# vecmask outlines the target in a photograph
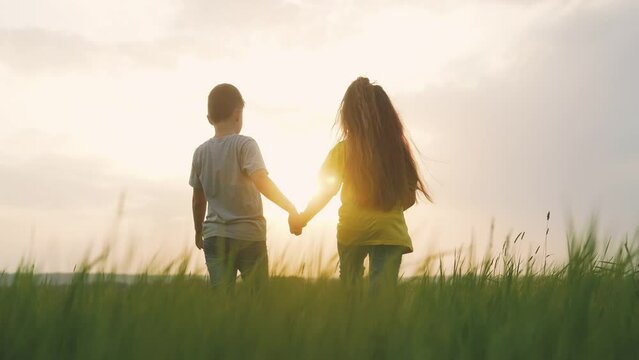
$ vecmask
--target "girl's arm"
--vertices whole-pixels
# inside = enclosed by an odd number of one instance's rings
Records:
[[[416,202],[416,189],[412,189],[412,187],[410,192],[404,200],[403,198],[403,209],[404,211],[408,209],[413,206]]]
[[[300,213],[299,218],[300,226],[304,226],[318,213],[323,209],[334,196],[338,193],[341,186],[341,183],[337,181],[331,182],[326,182],[319,192],[315,196],[309,203],[304,211]]]

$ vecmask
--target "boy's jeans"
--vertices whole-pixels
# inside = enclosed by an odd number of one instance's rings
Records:
[[[209,274],[211,284],[214,288],[223,287],[231,287],[235,284],[237,276],[237,271],[239,270],[244,281],[248,281],[259,285],[268,279],[268,258],[266,245],[266,241],[251,241],[239,240],[222,237],[211,237],[204,240],[204,249],[205,259]]]
[[[340,278],[346,285],[351,285],[358,281],[362,278],[364,271],[363,263],[366,256],[369,255],[370,277],[370,290],[375,291],[381,287],[396,285],[402,256],[404,251],[403,247],[392,245],[347,246],[338,245],[338,249],[340,265]]]

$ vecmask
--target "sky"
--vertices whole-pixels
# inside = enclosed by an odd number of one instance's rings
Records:
[[[22,260],[33,261],[39,271],[71,271],[85,255],[110,245],[113,264],[121,271],[137,271],[153,261],[191,254],[196,271],[203,271],[203,256],[194,249],[188,177],[193,150],[214,134],[206,119],[206,97],[213,86],[224,81],[237,85],[246,100],[243,133],[257,139],[272,177],[301,209],[315,191],[318,167],[337,138],[333,125],[344,90],[357,76],[366,76],[386,88],[419,152],[419,162],[435,200],[433,205],[423,201],[405,213],[416,251],[404,257],[403,271],[410,274],[426,256],[444,256],[447,262],[455,250],[468,251],[472,242],[480,255],[487,250],[493,220],[495,244],[524,231],[526,235],[515,249],[525,255],[544,243],[547,211],[551,212],[547,254],[558,263],[566,256],[566,235],[572,220],[580,230],[594,217],[598,219],[602,240],[622,241],[627,237],[639,246],[639,144],[639,68],[639,4],[635,1],[380,1],[268,1],[142,0],[136,1],[0,0],[0,235],[0,269],[14,270]],[[339,203],[336,199],[297,238],[287,233],[286,214],[265,201],[270,256],[283,272],[302,268],[311,275],[310,264],[327,262],[335,252],[335,227]]]

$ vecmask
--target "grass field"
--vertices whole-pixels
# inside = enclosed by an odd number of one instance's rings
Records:
[[[435,270],[421,276],[403,280],[397,288],[371,295],[364,287],[344,289],[338,281],[330,278],[310,279],[275,276],[268,285],[256,291],[241,282],[231,294],[213,293],[204,278],[178,271],[164,276],[141,275],[129,284],[124,284],[111,274],[89,277],[90,265],[76,273],[70,283],[62,285],[44,281],[25,266],[10,278],[6,275],[0,290],[0,359],[393,359],[639,359],[639,257],[631,244],[625,243],[617,251],[596,250],[596,237],[586,234],[579,239],[570,238],[570,256],[566,264],[544,268],[539,262],[510,255],[506,242],[500,254],[477,265],[465,265],[461,257],[446,275]]]

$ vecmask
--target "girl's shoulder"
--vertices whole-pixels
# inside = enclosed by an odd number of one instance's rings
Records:
[[[334,145],[333,147],[330,151],[327,158],[343,160],[345,151],[346,143],[345,145],[345,140],[343,140]]]
[[[331,152],[343,152],[346,145],[346,140],[340,140],[331,150]]]

